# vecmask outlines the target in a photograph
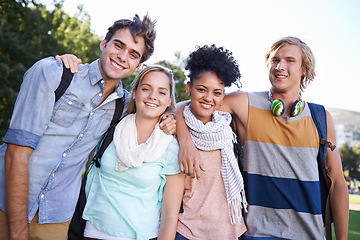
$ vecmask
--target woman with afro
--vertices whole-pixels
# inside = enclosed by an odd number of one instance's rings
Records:
[[[183,212],[179,214],[176,240],[191,239],[238,239],[246,230],[241,211],[246,211],[247,204],[244,189],[243,180],[233,148],[234,135],[230,126],[232,119],[230,114],[219,110],[225,95],[225,88],[235,84],[239,86],[241,77],[238,64],[229,50],[213,45],[205,45],[190,54],[187,60],[186,68],[189,72],[189,81],[186,86],[186,97],[191,97],[190,104],[184,107],[178,117],[184,116],[185,122],[190,131],[192,139],[202,158],[202,165],[206,171],[199,179],[186,176],[183,200]]]

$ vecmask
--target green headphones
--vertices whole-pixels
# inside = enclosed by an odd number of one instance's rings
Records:
[[[284,114],[285,110],[285,106],[284,102],[280,99],[277,99],[273,100],[271,91],[268,92],[268,97],[271,103],[271,110],[272,114],[276,116],[280,116]],[[300,114],[302,111],[304,107],[300,96],[299,95],[299,100],[296,100],[293,104],[291,108],[290,115],[292,117],[294,117]]]

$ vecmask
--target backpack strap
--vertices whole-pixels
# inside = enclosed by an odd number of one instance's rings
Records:
[[[243,173],[243,168],[241,160],[243,159],[244,155],[244,151],[239,140],[238,133],[236,126],[235,121],[236,120],[232,119],[230,126],[233,132],[235,140],[233,144],[234,152],[236,159],[237,157],[239,168],[241,173]]]
[[[55,96],[55,101],[56,103],[65,92],[69,86],[71,82],[73,77],[73,73],[69,69],[65,67],[64,62],[63,64],[63,72],[62,77],[60,83],[55,91],[54,90]]]
[[[322,167],[325,167],[325,159],[327,155],[327,151],[326,146],[321,142],[326,142],[327,136],[327,132],[326,115],[325,108],[321,105],[312,103],[308,103],[313,121],[317,129],[320,141],[319,142],[320,144],[319,149],[319,153],[318,157],[320,157],[321,162],[320,162]]]
[[[96,167],[101,167],[100,160],[104,152],[110,143],[112,142],[113,138],[114,131],[116,126],[119,122],[124,108],[125,102],[125,95],[121,98],[116,99],[116,103],[114,115],[110,125],[108,129],[103,135],[101,139],[96,147],[96,152],[92,159],[92,164],[95,164]]]
[[[326,238],[332,240],[332,234],[331,227],[332,219],[330,202],[329,191],[331,184],[331,180],[328,176],[330,169],[328,165],[326,160],[327,154],[327,148],[329,148],[333,151],[337,147],[327,140],[327,128],[326,113],[325,108],[321,105],[313,103],[308,103],[312,118],[315,125],[317,129],[319,137],[319,152],[317,157],[319,174],[320,186],[321,199],[322,211],[323,222],[325,226],[326,230]]]

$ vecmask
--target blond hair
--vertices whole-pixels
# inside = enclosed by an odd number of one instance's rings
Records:
[[[314,79],[316,75],[315,70],[315,58],[309,46],[298,38],[289,36],[290,37],[286,37],[282,38],[275,42],[267,52],[265,56],[265,61],[268,67],[272,58],[277,52],[280,48],[287,44],[294,45],[298,46],[301,52],[302,58],[302,66],[305,72],[305,74],[301,77],[300,90],[303,91],[308,85]]]
[[[169,79],[170,91],[170,96],[172,99],[171,104],[167,108],[165,112],[166,114],[169,113],[173,114],[175,111],[176,100],[175,99],[175,82],[173,78],[173,74],[171,70],[163,66],[159,65],[152,65],[154,66],[149,66],[142,70],[136,77],[132,83],[132,87],[131,96],[128,107],[128,113],[135,113],[136,111],[136,106],[133,94],[135,89],[135,93],[146,75],[147,74],[155,71],[164,73],[168,78]]]

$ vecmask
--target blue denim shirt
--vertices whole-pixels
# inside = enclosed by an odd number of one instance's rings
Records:
[[[34,149],[28,159],[29,167],[28,222],[30,222],[39,209],[39,223],[56,223],[70,220],[76,205],[81,182],[81,175],[89,153],[98,142],[101,136],[107,129],[113,117],[116,99],[125,95],[126,99],[122,117],[126,115],[130,94],[123,89],[121,82],[116,86],[115,90],[102,104],[98,106],[103,94],[104,81],[100,72],[98,59],[90,64],[80,65],[78,73],[74,74],[71,84],[63,96],[55,104],[55,97],[54,92],[60,82],[63,69],[61,61],[56,61],[52,56],[36,62],[25,74],[23,81],[14,109],[9,128],[3,140],[4,144],[0,148],[0,209],[5,211],[5,185],[4,156],[8,143],[24,146],[28,146]]]

